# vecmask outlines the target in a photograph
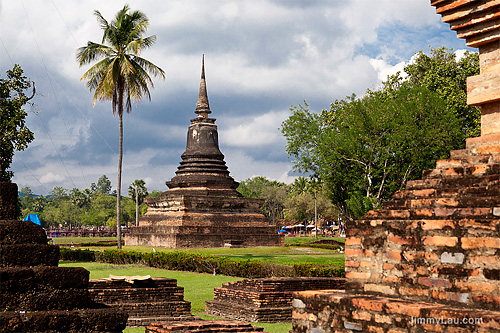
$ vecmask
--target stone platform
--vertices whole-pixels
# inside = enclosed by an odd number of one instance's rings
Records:
[[[0,309],[0,332],[120,332],[125,328],[127,314],[93,301],[88,290],[89,272],[82,268],[67,268],[57,267],[59,259],[59,247],[47,244],[47,238],[44,230],[39,226],[29,221],[17,221],[15,209],[18,194],[17,185],[6,182],[0,182]]]
[[[154,323],[151,325],[146,327],[146,333],[174,333],[209,332],[263,332],[263,328],[257,327],[252,327],[251,324],[238,321],[216,320],[208,320],[206,321],[198,321],[177,323],[173,322]]]
[[[220,287],[214,289],[214,300],[206,301],[206,313],[212,316],[246,321],[251,322],[290,322],[292,318],[292,294],[294,291],[328,289],[344,289],[345,278],[297,277],[291,277],[289,278],[274,278],[254,279],[244,280],[236,282],[226,283]]]
[[[127,327],[142,327],[158,321],[192,321],[198,319],[191,315],[191,303],[184,300],[184,288],[177,286],[177,280],[166,278],[153,278],[144,280],[136,280],[133,284],[125,281],[110,280],[104,279],[95,279],[89,281],[89,292],[95,301],[100,302],[124,312],[128,313],[129,317],[127,323]]]

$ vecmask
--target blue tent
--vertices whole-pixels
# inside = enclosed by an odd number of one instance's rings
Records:
[[[30,221],[36,224],[41,226],[41,223],[37,214],[28,214],[23,221]]]

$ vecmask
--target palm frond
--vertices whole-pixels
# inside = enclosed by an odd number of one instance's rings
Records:
[[[101,44],[96,43],[89,41],[86,46],[78,48],[77,51],[76,57],[80,67],[102,58],[111,56],[115,53],[113,49],[108,46]]]

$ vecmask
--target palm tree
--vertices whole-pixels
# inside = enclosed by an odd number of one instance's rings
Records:
[[[149,86],[154,87],[153,83],[149,74],[164,79],[165,75],[163,70],[147,60],[139,56],[141,51],[152,46],[156,40],[156,35],[142,38],[149,25],[149,21],[146,15],[138,10],[129,13],[129,8],[126,4],[115,16],[111,22],[106,21],[99,11],[93,11],[103,32],[102,42],[100,44],[89,41],[86,46],[77,49],[77,60],[81,66],[97,61],[80,79],[89,81],[85,84],[90,90],[94,91],[93,104],[98,100],[111,100],[113,114],[119,116],[119,148],[117,194],[117,234],[118,248],[121,248],[121,182],[123,143],[123,114],[124,108],[129,114],[132,109],[132,100],[139,101],[145,96],[150,100]]]
[[[135,197],[136,209],[136,224],[134,225],[138,226],[139,212],[139,204],[143,202],[145,197],[148,195],[147,189],[145,185],[145,181],[141,179],[137,179],[129,186],[128,191],[128,193],[130,197]]]

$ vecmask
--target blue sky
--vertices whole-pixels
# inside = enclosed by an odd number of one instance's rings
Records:
[[[302,1],[284,0],[221,1],[185,0],[155,1],[127,1],[132,10],[141,9],[150,19],[149,35],[158,35],[155,46],[141,54],[166,71],[166,81],[156,80],[151,102],[143,101],[124,117],[124,162],[122,187],[126,189],[134,179],[144,179],[149,190],[166,190],[165,182],[173,177],[185,148],[187,128],[194,113],[199,86],[202,54],[205,54],[206,80],[212,116],[217,119],[220,146],[232,176],[239,181],[255,176],[264,176],[289,183],[296,177],[285,151],[285,141],[279,130],[281,122],[289,116],[289,107],[307,101],[313,111],[328,108],[330,103],[353,93],[361,96],[368,88],[375,89],[387,75],[403,69],[417,51],[444,46],[458,50],[465,49],[465,43],[441,21],[428,0],[349,0]],[[76,49],[90,41],[100,42],[102,34],[92,12],[97,8],[109,21],[125,3],[120,1],[0,0],[0,76],[17,62],[37,87],[34,110],[29,107],[28,126],[35,134],[35,139],[25,151],[16,154],[12,167],[19,187],[30,186],[35,193],[45,194],[56,186],[85,189],[105,173],[116,187],[118,140],[118,119],[112,115],[110,103],[98,103],[93,107],[91,94],[80,79],[88,67],[79,68],[75,59]]]

